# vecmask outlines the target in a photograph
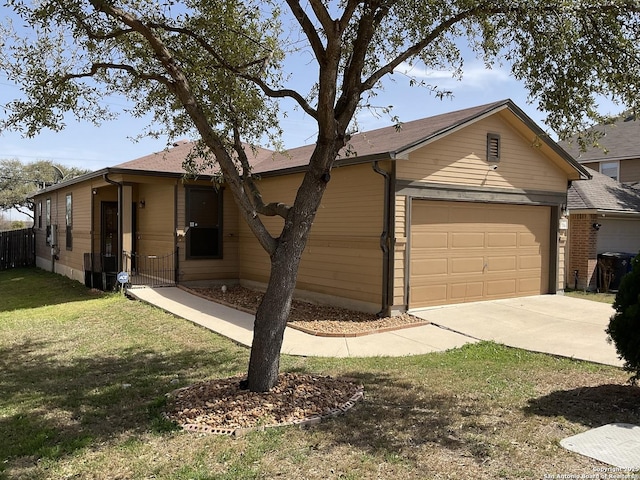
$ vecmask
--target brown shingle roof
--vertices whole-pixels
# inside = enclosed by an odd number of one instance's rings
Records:
[[[373,157],[381,157],[390,158],[415,145],[422,143],[439,134],[443,133],[494,109],[511,102],[504,100],[501,101],[456,111],[418,120],[402,123],[399,127],[391,126],[356,134],[351,137],[348,147],[341,151],[338,158],[338,162],[356,158],[367,161]],[[302,147],[291,149],[284,154],[276,154],[264,160],[255,166],[255,172],[261,173],[301,167],[307,165],[315,145],[308,145]]]
[[[616,119],[613,123],[597,125],[587,131],[594,131],[603,133],[605,135],[598,139],[598,146],[588,148],[585,152],[581,152],[575,136],[565,141],[558,143],[577,160],[581,163],[596,161],[616,160],[640,158],[640,120],[634,120],[635,116],[623,115]]]
[[[139,170],[137,171],[172,173],[184,174],[183,162],[192,150],[195,143],[184,140],[175,143],[171,148],[116,165],[112,168],[118,169]],[[269,150],[261,148],[254,149],[256,150],[247,149],[247,153],[252,163],[257,164],[272,156],[273,152]],[[200,173],[210,175],[214,173],[214,169],[209,169]]]
[[[624,213],[640,213],[640,191],[593,170],[586,168],[592,176],[591,180],[585,181],[573,182],[568,191],[568,201],[567,205],[569,210],[593,210]]]
[[[503,109],[508,109],[534,132],[582,177],[587,177],[586,170],[552,140],[523,112],[509,99],[413,121],[402,123],[399,127],[391,126],[353,135],[348,146],[340,152],[336,164],[362,163],[377,160],[397,158],[417,147],[479,119]],[[182,166],[194,144],[188,141],[176,142],[171,148],[107,168],[92,174],[95,176],[118,170],[171,175],[182,175],[186,173]],[[282,153],[260,148],[247,150],[254,173],[267,174],[287,173],[305,168],[316,145],[308,145],[288,150]],[[205,175],[216,174],[214,170],[200,172]],[[64,184],[59,184],[48,189],[55,189]]]
[[[394,155],[458,126],[507,103],[506,100],[403,123],[398,128],[391,126],[353,135],[347,148],[340,152],[338,162],[356,158],[366,162],[372,157],[393,158]],[[176,142],[172,148],[113,166],[113,168],[171,173],[184,173],[182,163],[191,150],[193,143],[188,141]],[[251,160],[255,173],[265,173],[303,167],[308,164],[315,145],[309,145],[291,149],[283,153],[279,153],[259,147]],[[210,170],[201,173],[208,174],[214,173]],[[252,155],[251,151],[247,150],[248,156]]]

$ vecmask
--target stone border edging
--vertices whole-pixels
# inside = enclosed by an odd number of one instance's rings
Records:
[[[351,408],[355,406],[356,402],[364,398],[364,385],[359,385],[355,394],[346,402],[322,415],[315,415],[298,420],[273,424],[263,425],[253,427],[219,428],[210,426],[205,424],[189,423],[180,425],[184,431],[220,435],[232,436],[239,437],[248,433],[256,431],[263,431],[269,428],[273,428],[291,426],[297,426],[301,428],[305,428],[320,423],[323,419],[332,418],[347,413]],[[168,398],[176,393],[190,387],[183,387],[167,394]]]

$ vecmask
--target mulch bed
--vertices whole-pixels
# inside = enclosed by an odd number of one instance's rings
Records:
[[[401,315],[381,318],[374,314],[347,309],[317,304],[294,299],[288,324],[293,328],[318,336],[347,337],[366,335],[428,324],[428,322],[406,313]],[[224,288],[220,286],[214,287],[193,287],[184,289],[201,297],[254,314],[262,298],[263,293],[238,285],[231,285]]]
[[[181,426],[186,431],[237,436],[252,431],[271,427],[292,425],[307,426],[320,422],[324,418],[335,416],[344,413],[354,406],[357,401],[363,397],[363,386],[346,379],[300,374],[284,373],[280,375],[278,384],[271,391],[264,393],[257,393],[241,389],[239,385],[243,377],[233,377],[200,383],[176,390],[170,394],[165,417]]]

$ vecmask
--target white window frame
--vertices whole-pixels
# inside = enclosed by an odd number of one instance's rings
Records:
[[[620,181],[620,162],[616,160],[614,161],[603,161],[599,163],[599,172],[608,176],[615,179],[616,181]],[[605,168],[615,168],[616,172],[615,178],[610,175],[607,175],[603,170],[607,169]]]

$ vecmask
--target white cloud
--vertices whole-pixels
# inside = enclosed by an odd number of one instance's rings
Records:
[[[462,72],[462,79],[454,78],[455,72],[452,70],[438,70],[428,69],[422,66],[411,65],[403,62],[394,71],[438,87],[438,89],[446,89],[453,90],[461,88],[473,88],[484,90],[491,88],[495,88],[496,83],[503,83],[511,80],[510,74],[505,68],[497,67],[490,69],[480,62],[474,61],[463,67]]]

